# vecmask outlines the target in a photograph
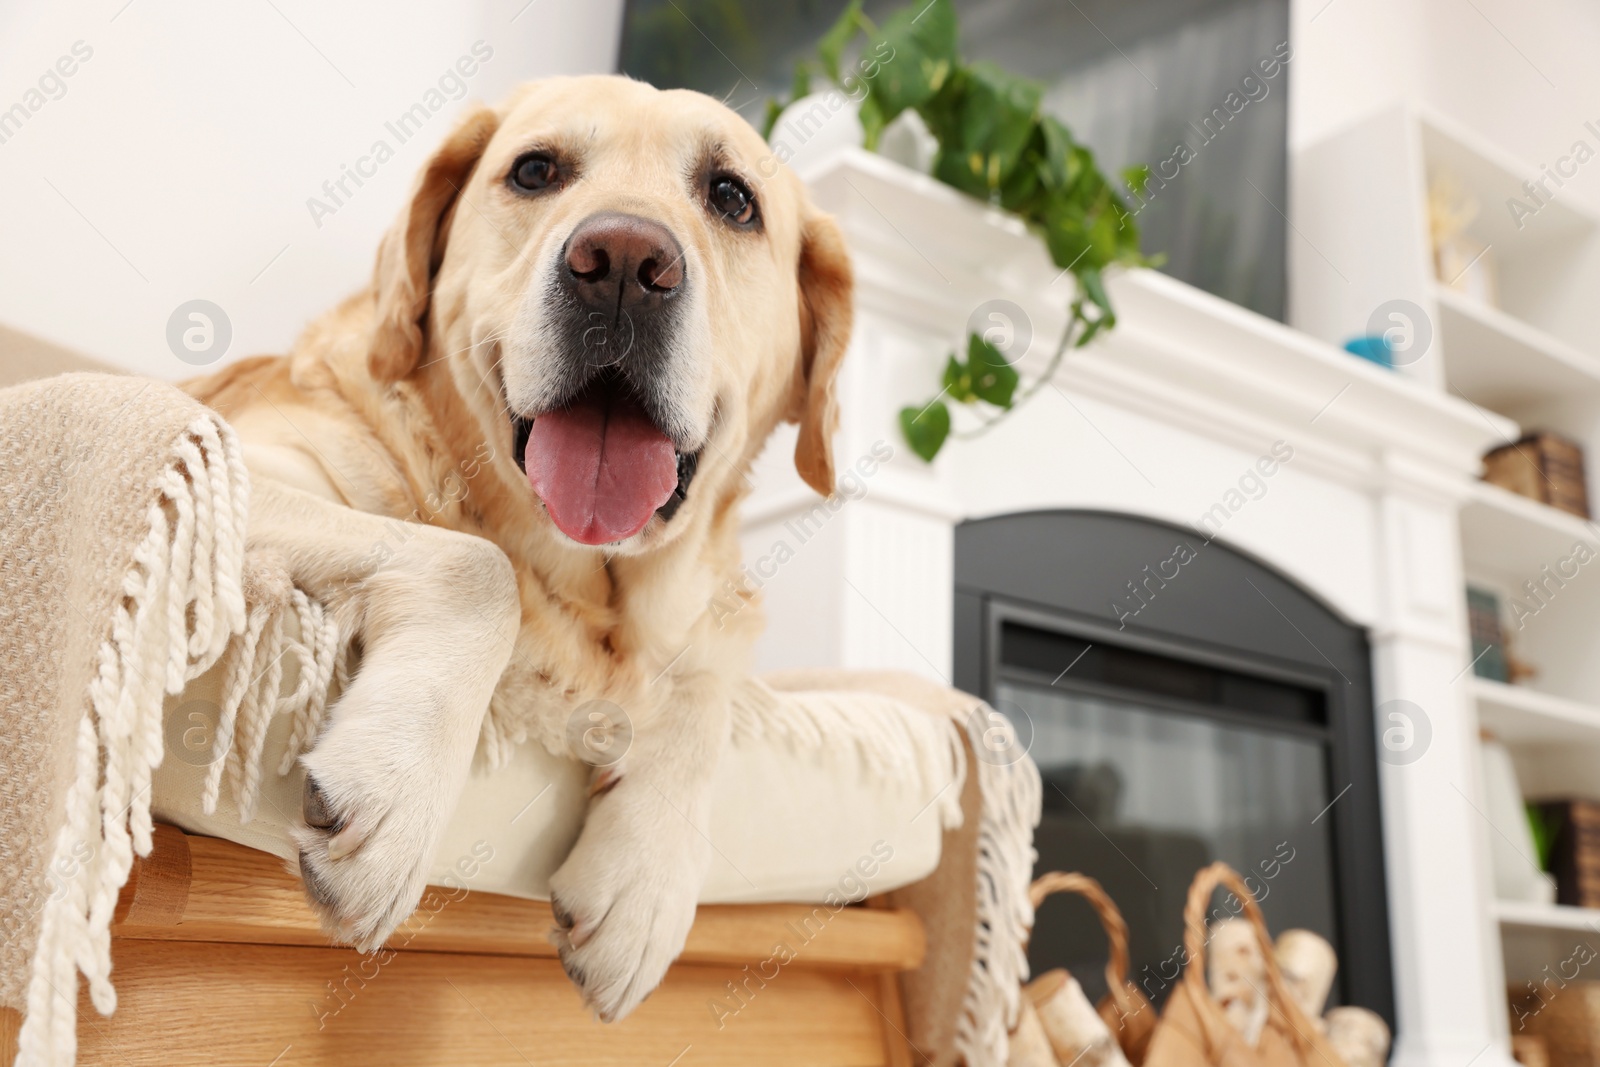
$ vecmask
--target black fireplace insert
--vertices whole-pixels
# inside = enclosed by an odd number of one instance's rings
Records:
[[[972,521],[957,528],[955,547],[955,682],[983,696],[1012,721],[1044,777],[1043,817],[1036,838],[1039,871],[1075,869],[1098,879],[1123,911],[1131,929],[1131,978],[1160,1007],[1183,962],[1182,910],[1190,881],[1199,867],[1221,859],[1246,875],[1274,934],[1289,928],[1312,929],[1332,942],[1341,963],[1329,1004],[1358,1004],[1395,1022],[1369,651],[1366,634],[1264,563],[1191,530],[1133,516],[1093,511],[1045,511]],[[1066,966],[1094,1000],[1103,992],[1104,936],[1085,902],[1057,897],[1041,908],[1029,951],[1033,973]]]

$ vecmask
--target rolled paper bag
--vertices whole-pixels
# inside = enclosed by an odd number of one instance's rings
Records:
[[[1207,983],[1212,997],[1222,1009],[1222,1013],[1248,1046],[1254,1048],[1258,1043],[1269,1013],[1269,1005],[1264,992],[1267,985],[1266,963],[1254,926],[1244,919],[1228,918],[1212,925],[1207,953]]]
[[[1065,970],[1058,969],[1048,972],[1023,988],[1027,998],[1032,1004],[1057,1060],[1065,1064],[1075,1064],[1081,1067],[1128,1067],[1128,1061],[1103,1018],[1089,1001],[1078,982]]]
[[[1347,1067],[1383,1067],[1387,1060],[1391,1036],[1388,1026],[1381,1017],[1367,1009],[1350,1006],[1332,1008],[1324,1018],[1327,1040]]]
[[[1021,1001],[1018,1025],[1009,1036],[1009,1047],[1007,1067],[1060,1067],[1053,1053],[1048,1039],[1030,1000],[1025,996]]]
[[[1316,933],[1302,929],[1291,929],[1283,932],[1276,941],[1274,954],[1288,991],[1309,1020],[1321,1026],[1323,1010],[1337,969],[1337,956],[1330,943]]]

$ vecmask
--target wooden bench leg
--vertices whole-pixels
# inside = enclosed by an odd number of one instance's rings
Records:
[[[21,1023],[21,1014],[15,1009],[0,1007],[0,1064],[11,1064],[15,1061],[18,1051],[17,1039]]]

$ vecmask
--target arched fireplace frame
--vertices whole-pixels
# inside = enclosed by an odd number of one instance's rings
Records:
[[[1378,727],[1374,719],[1369,636],[1271,565],[1194,530],[1130,514],[1090,510],[1043,510],[962,522],[954,531],[954,681],[958,687],[994,700],[998,683],[1008,672],[1002,649],[1007,626],[1055,634],[1068,642],[1087,643],[1320,694],[1320,733],[1327,741],[1330,836],[1334,860],[1335,946],[1340,956],[1338,999],[1374,1010],[1394,1025],[1394,997],[1378,768]],[[1098,683],[1073,679],[1069,670],[1054,684],[1094,694]],[[1227,710],[1193,705],[1182,710],[1226,719]]]

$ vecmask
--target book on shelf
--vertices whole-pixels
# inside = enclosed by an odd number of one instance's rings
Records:
[[[1511,680],[1501,621],[1499,598],[1491,591],[1469,586],[1466,592],[1470,635],[1473,671],[1476,676],[1505,683]]]
[[[1600,909],[1600,801],[1574,798],[1540,802],[1533,805],[1548,837],[1550,871],[1556,878],[1558,904]]]
[[[1577,443],[1547,431],[1537,431],[1516,442],[1493,450],[1484,456],[1484,481],[1587,519],[1590,517],[1583,450]]]

